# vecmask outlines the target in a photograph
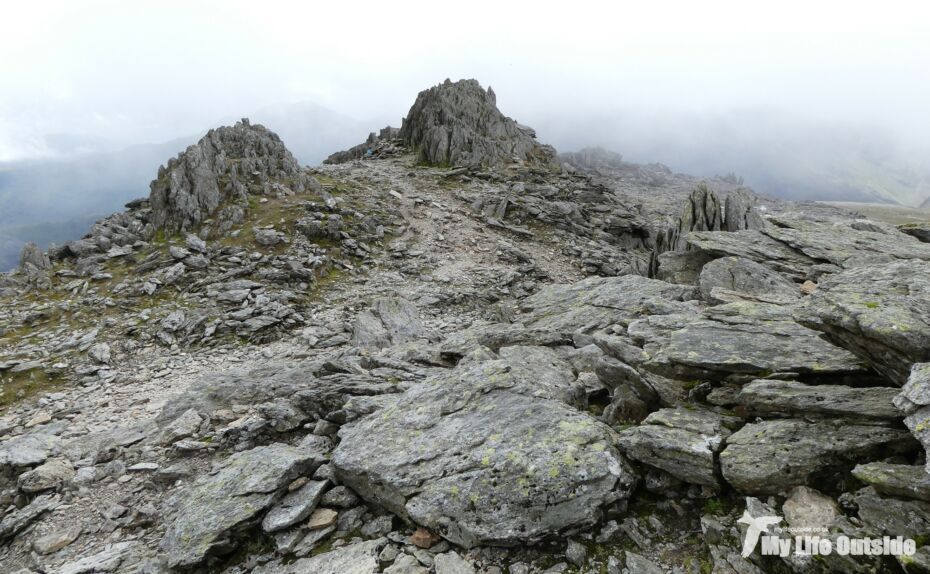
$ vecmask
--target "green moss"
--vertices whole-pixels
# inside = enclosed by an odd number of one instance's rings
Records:
[[[703,509],[703,513],[717,516],[725,515],[729,510],[730,504],[719,498],[710,498],[705,503]]]

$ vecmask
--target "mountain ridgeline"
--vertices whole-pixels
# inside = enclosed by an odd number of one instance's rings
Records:
[[[44,251],[32,243],[22,251],[16,271],[0,275],[0,564],[2,571],[261,574],[724,573],[924,572],[930,570],[930,465],[930,246],[927,225],[897,227],[824,204],[785,202],[757,195],[735,177],[697,178],[593,148],[561,155],[497,108],[495,94],[472,80],[446,81],[420,93],[399,127],[386,127],[314,168],[302,167],[275,133],[247,120],[212,130],[157,171],[148,196],[93,224],[86,236]],[[900,536],[913,540],[914,552],[782,557],[742,551],[747,523],[772,516],[828,539]]]

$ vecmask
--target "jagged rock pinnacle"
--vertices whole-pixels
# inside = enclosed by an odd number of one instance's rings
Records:
[[[496,96],[490,88],[485,91],[476,80],[462,80],[453,83],[448,78],[445,82],[420,93],[403,122],[399,135],[406,145],[416,150],[420,160],[428,164],[456,166],[495,166],[520,161],[547,164],[554,162],[554,148],[537,143],[533,130],[503,115],[496,106]]]
[[[155,228],[174,232],[191,230],[215,215],[217,231],[224,231],[243,220],[248,209],[248,195],[250,188],[269,186],[269,180],[290,178],[298,192],[306,183],[300,173],[299,164],[277,135],[260,125],[252,125],[246,118],[233,126],[216,128],[207,133],[198,143],[191,146],[158,170],[158,176],[151,184],[150,200],[153,212],[152,218]]]

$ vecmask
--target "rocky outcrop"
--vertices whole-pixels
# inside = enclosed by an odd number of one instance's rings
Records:
[[[496,358],[486,353],[467,358],[452,372],[412,388],[382,410],[342,429],[333,460],[338,478],[368,500],[439,533],[452,542],[468,547],[480,544],[507,545],[531,543],[596,523],[610,506],[629,497],[636,480],[630,468],[614,447],[616,436],[610,428],[577,409],[584,392],[574,384],[573,372],[552,350],[536,347],[507,347]]]
[[[420,161],[433,165],[452,166],[498,166],[519,162],[549,165],[554,162],[554,149],[537,143],[534,131],[503,115],[497,108],[495,94],[491,88],[484,90],[476,80],[461,80],[457,82],[447,81],[420,93],[402,123],[399,136],[409,148],[415,150]]]
[[[821,331],[838,344],[853,351],[898,385],[903,385],[907,380],[913,363],[930,361],[930,261],[908,260],[854,268],[826,279],[795,313],[797,320],[808,327]]]
[[[687,240],[689,232],[716,231],[732,232],[749,229],[760,229],[764,227],[764,222],[759,214],[754,208],[755,199],[747,192],[740,189],[728,194],[722,206],[718,195],[704,182],[700,182],[691,193],[685,203],[676,225],[668,228],[665,233],[657,238],[656,248],[658,253],[666,251],[682,251],[690,249]]]
[[[309,178],[301,173],[299,165],[277,135],[260,125],[251,125],[246,118],[233,126],[214,129],[198,142],[160,168],[157,177],[151,184],[150,202],[152,210],[152,222],[156,229],[164,229],[169,232],[196,231],[208,219],[215,218],[211,232],[222,232],[243,221],[249,208],[248,197],[250,193],[263,194],[273,184],[289,186],[300,192],[311,183]]]
[[[890,557],[742,556],[741,545],[752,518],[783,516],[788,526],[827,528],[826,537],[916,533],[921,544],[930,523],[930,477],[917,440],[929,444],[930,409],[922,312],[927,308],[925,245],[898,230],[822,204],[797,205],[752,195],[736,177],[700,179],[593,150],[573,155],[561,169],[545,169],[527,143],[479,86],[447,86],[424,95],[407,127],[434,120],[441,163],[454,152],[468,168],[427,167],[391,129],[315,170],[326,186],[298,191],[301,177],[274,138],[252,125],[216,130],[163,173],[167,204],[145,198],[95,224],[86,236],[42,255],[31,247],[21,269],[0,279],[0,570],[56,572],[190,572],[447,574],[565,572],[876,572],[896,569]],[[930,546],[898,563],[910,573],[930,560]],[[773,495],[766,503],[743,493]]]

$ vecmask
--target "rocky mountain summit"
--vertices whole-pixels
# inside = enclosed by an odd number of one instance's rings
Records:
[[[559,156],[498,110],[493,92],[472,81],[446,82],[420,94],[399,130],[388,127],[316,168],[301,168],[273,132],[247,121],[212,131],[159,170],[148,197],[97,223],[85,237],[45,252],[29,246],[17,271],[0,276],[0,570],[21,573],[440,574],[900,572],[930,571],[930,434],[930,244],[894,226],[824,205],[786,203],[758,196],[732,178],[697,179],[593,149]],[[773,516],[785,527],[813,529],[825,538],[903,536],[915,540],[914,555],[743,556],[742,541],[752,518]]]

